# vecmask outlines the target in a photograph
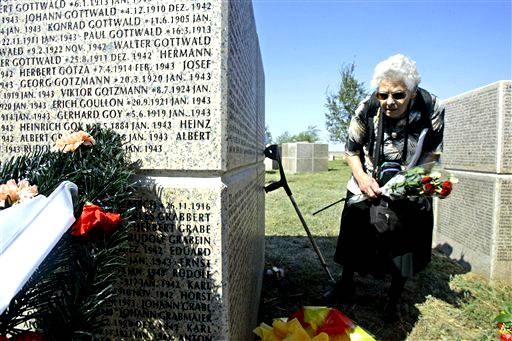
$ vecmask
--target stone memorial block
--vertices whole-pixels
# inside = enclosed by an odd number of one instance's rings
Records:
[[[140,222],[130,235],[131,251],[124,281],[118,289],[119,295],[112,311],[111,323],[102,338],[115,338],[210,340],[229,339],[248,339],[255,324],[263,263],[264,207],[264,74],[251,1],[151,0],[5,0],[0,3],[0,115],[1,119],[0,159],[29,152],[48,149],[64,132],[95,124],[118,131],[126,141],[126,149],[133,161],[141,160],[140,185]]]
[[[276,160],[272,160],[268,158],[267,157],[264,161],[266,171],[270,171],[278,169],[278,164]]]
[[[435,243],[449,249],[452,258],[461,259],[469,265],[473,271],[481,273],[492,279],[501,279],[512,283],[512,211],[510,190],[512,185],[512,148],[512,107],[511,103],[512,81],[501,81],[443,101],[446,108],[443,162],[445,168],[460,180],[450,197],[436,202],[435,219]]]
[[[447,168],[465,170],[477,170],[492,173],[512,173],[512,138],[511,85],[511,81],[501,81],[448,99],[443,102],[446,108],[446,129],[450,129],[444,136],[444,145],[443,162]]]
[[[329,155],[328,160],[331,161],[338,160],[342,160],[344,157],[344,152],[340,151],[329,151]]]
[[[328,171],[328,144],[301,142],[297,142],[295,143],[286,143],[282,144],[282,159],[283,167],[286,172],[296,173],[309,172],[313,172]]]

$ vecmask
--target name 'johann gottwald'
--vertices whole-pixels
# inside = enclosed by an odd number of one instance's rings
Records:
[[[141,18],[136,16],[132,16],[124,18],[117,17],[119,13],[117,6],[108,8],[79,8],[66,10],[52,11],[45,11],[43,10],[31,12],[25,14],[25,22],[35,22],[50,21],[48,28],[52,27],[56,30],[66,30],[90,28],[93,29],[98,29],[106,27],[137,26],[141,26],[142,22]]]
[[[25,22],[47,22],[47,32],[53,32],[91,29],[90,33],[106,31],[108,33],[101,38],[120,38],[130,36],[139,36],[143,35],[154,36],[159,36],[163,31],[162,27],[153,26],[142,27],[144,24],[141,17],[133,16],[122,18],[116,17],[117,9],[113,7],[111,8],[73,9],[73,10],[49,12],[39,12],[27,13],[25,16]],[[191,22],[203,22],[208,21],[208,17],[203,16],[193,17]],[[90,34],[88,38],[93,38],[97,35]]]

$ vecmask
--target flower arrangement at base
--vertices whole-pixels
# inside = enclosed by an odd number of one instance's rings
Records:
[[[72,181],[78,187],[77,198],[73,202],[74,215],[79,218],[74,227],[68,230],[18,293],[10,302],[8,307],[0,316],[0,335],[8,336],[10,340],[25,340],[22,336],[32,331],[45,336],[46,341],[59,340],[93,339],[102,332],[109,319],[106,312],[117,296],[113,286],[122,278],[128,248],[128,232],[134,221],[134,213],[137,203],[133,200],[135,165],[127,158],[122,137],[113,131],[93,125],[87,133],[81,131],[63,136],[52,151],[40,151],[12,158],[0,165],[0,184],[14,185],[12,179],[30,179],[30,184],[23,182],[15,184],[20,188],[20,199],[36,192],[47,197],[64,181]]]
[[[512,341],[512,305],[508,305],[504,307],[500,313],[494,320],[497,324],[500,336],[500,341]]]
[[[336,309],[325,307],[304,307],[287,318],[274,319],[272,327],[262,322],[259,327],[254,329],[254,333],[263,341],[356,341],[374,341],[374,338],[360,327],[355,325],[348,317]]]
[[[428,163],[427,165],[418,166],[399,173],[394,176],[384,185],[380,189],[382,195],[393,200],[423,197],[436,197],[443,199],[450,195],[454,184],[459,181],[451,175],[441,170],[433,171],[427,171],[433,167]],[[348,200],[349,205],[363,201],[369,198],[366,194],[355,195]]]

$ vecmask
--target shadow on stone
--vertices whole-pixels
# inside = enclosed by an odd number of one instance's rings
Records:
[[[386,301],[390,280],[389,276],[384,280],[378,280],[371,277],[355,276],[356,292],[355,302],[351,304],[337,304],[324,300],[323,295],[330,287],[328,279],[313,250],[307,237],[303,236],[266,236],[266,268],[276,267],[284,269],[284,279],[278,282],[268,276],[264,278],[259,314],[259,322],[272,323],[273,318],[289,316],[302,306],[313,305],[324,305],[336,307],[373,335],[380,340],[404,340],[418,321],[419,311],[415,305],[424,302],[429,295],[456,306],[465,293],[453,291],[449,285],[451,276],[466,273],[466,269],[437,250],[433,250],[432,261],[426,269],[414,278],[408,281],[404,290],[400,307],[400,320],[394,323],[385,323],[382,318],[383,307]],[[332,260],[337,241],[337,237],[314,237],[336,279],[341,275],[341,267],[336,265]]]
[[[468,272],[469,272],[473,269],[472,268],[471,264],[464,259],[464,254],[461,254],[461,256],[459,259],[455,259],[450,257],[451,256],[453,252],[453,248],[450,244],[446,243],[442,243],[444,244],[436,245],[435,249],[441,252],[454,261],[461,265],[463,269],[464,269]]]

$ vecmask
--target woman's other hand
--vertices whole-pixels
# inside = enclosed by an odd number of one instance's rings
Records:
[[[361,191],[367,195],[371,198],[376,198],[381,194],[378,183],[377,182],[374,178],[369,175],[365,173],[362,173],[357,176],[355,176],[356,180]]]
[[[351,169],[355,179],[361,191],[367,195],[371,198],[377,198],[381,193],[377,181],[372,177],[366,173],[363,169],[360,159],[358,155],[347,155],[346,159]]]

